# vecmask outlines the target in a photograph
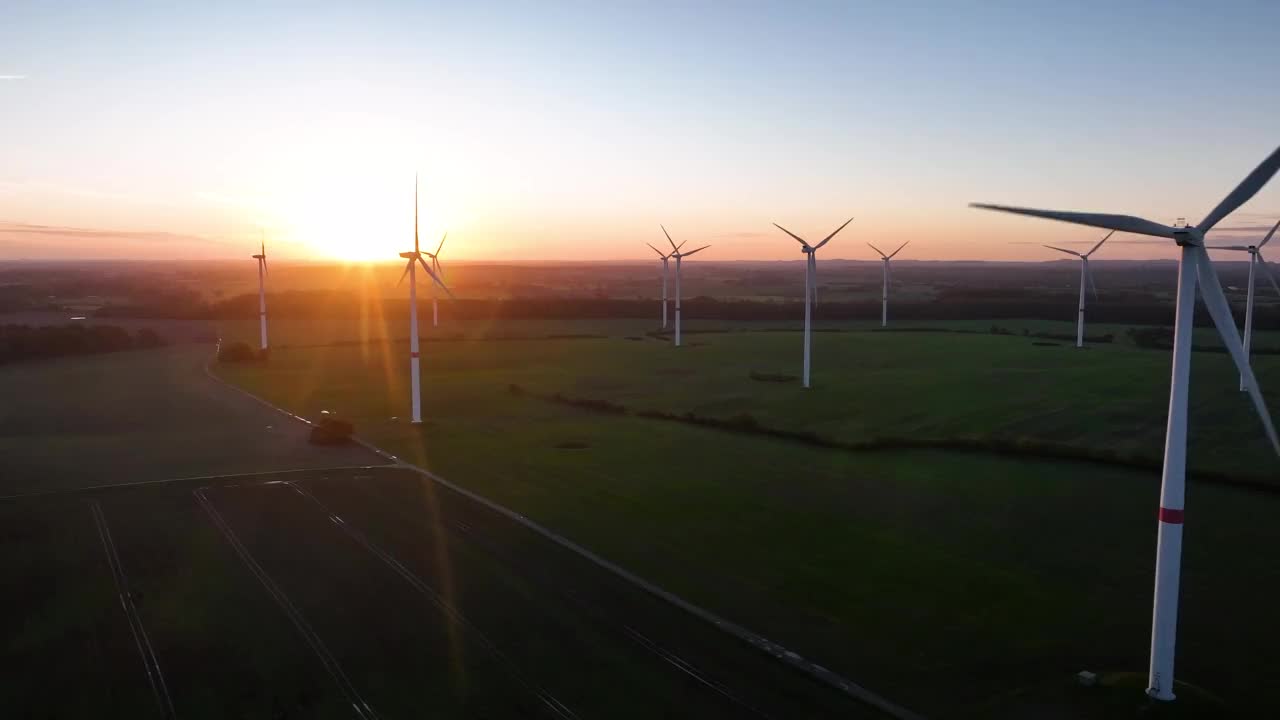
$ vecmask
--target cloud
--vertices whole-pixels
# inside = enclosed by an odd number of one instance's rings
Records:
[[[1254,225],[1242,225],[1222,227],[1215,227],[1212,232],[1260,232],[1264,233],[1270,231],[1274,226],[1274,222],[1266,224]]]
[[[194,242],[205,244],[225,244],[226,241],[197,235],[167,232],[143,231],[124,231],[53,226],[0,221],[0,237],[28,235],[97,240],[132,240],[157,243]]]
[[[0,74],[0,81],[7,80],[25,80],[28,76],[24,75],[10,74]]]

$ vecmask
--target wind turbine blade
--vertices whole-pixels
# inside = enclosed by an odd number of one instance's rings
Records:
[[[785,228],[781,226],[776,223],[773,223],[776,227],[802,244],[806,248],[810,247],[808,243],[804,240],[795,234]]]
[[[1174,238],[1173,228],[1135,216],[1048,210],[978,203],[970,203],[970,207],[1043,218],[1106,229],[1167,238]]]
[[[1280,287],[1268,264],[1263,257],[1260,251],[1257,251],[1257,257],[1259,266],[1270,282],[1278,294],[1280,294]]]
[[[655,251],[659,256],[664,258],[667,257],[666,254],[659,250],[651,244],[646,242],[645,244]]]
[[[711,246],[709,245],[706,245],[684,253],[682,253],[682,257],[687,257]]]
[[[1274,450],[1280,456],[1280,444],[1268,410],[1251,367],[1220,282],[1207,253],[1202,246],[1192,246],[1191,257],[1195,260],[1201,296],[1223,342],[1235,363],[1248,391]]]
[[[1235,246],[1206,246],[1206,249],[1211,250],[1219,250],[1242,251],[1249,252],[1251,247],[1237,245]]]
[[[447,286],[445,286],[438,276],[425,262],[420,255],[416,259],[431,278],[435,284],[445,291],[450,298],[454,297],[452,293]]]
[[[1280,228],[1280,220],[1278,220],[1265,237],[1258,245],[1259,248],[1265,245]]]
[[[1078,257],[1085,257],[1080,253],[1073,250],[1057,247],[1055,246],[1043,245],[1043,247],[1056,250],[1062,252]]]
[[[264,252],[262,259],[264,274],[269,275],[269,268],[266,257]]]
[[[669,242],[673,248],[673,251],[678,252],[679,248],[674,242],[669,234],[665,229],[666,226],[660,225],[663,231]]]
[[[907,241],[902,244],[898,249],[888,256],[888,259],[892,259],[895,256],[904,248],[910,243]]]
[[[1095,252],[1114,234],[1115,230],[1112,230],[1105,236],[1090,250],[1088,252],[1084,253],[1084,257],[1087,257]]]
[[[868,242],[867,245],[877,252],[877,253],[881,255],[882,259],[888,258],[887,257],[884,252],[879,249],[879,248]]]
[[[413,264],[412,260],[410,260],[401,276],[399,281],[396,283],[398,288],[403,282],[405,278],[409,273],[410,268]]]
[[[418,208],[419,200],[419,185],[418,174],[415,172],[415,187],[414,210],[414,253],[420,252],[419,247],[419,212]]]
[[[1096,302],[1098,294],[1095,282],[1090,268],[1086,259],[1084,263],[1085,273],[1088,283],[1092,291],[1093,296]]]
[[[447,237],[447,230],[442,236],[442,238],[438,246],[436,253],[437,256],[440,252]]]
[[[847,226],[855,218],[851,217],[844,223],[829,235],[817,244],[814,249],[819,249],[832,239],[837,234]]]
[[[1196,228],[1202,233],[1207,232],[1221,220],[1248,201],[1267,184],[1280,168],[1280,147],[1278,147],[1211,211]]]

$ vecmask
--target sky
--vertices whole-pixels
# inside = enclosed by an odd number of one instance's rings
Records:
[[[1036,243],[1092,243],[1102,235],[1091,229],[968,209],[973,201],[1141,215],[1159,221],[1198,220],[1280,142],[1280,93],[1275,92],[1280,2],[1072,2],[624,2],[113,3],[9,0],[0,7],[0,259],[141,257],[228,258],[243,256],[264,236],[276,257],[317,260],[386,258],[412,247],[414,176],[419,173],[423,245],[451,233],[446,257],[456,260],[610,260],[651,258],[664,224],[676,239],[711,245],[706,260],[799,259],[798,245],[771,224],[818,240],[852,215],[855,221],[824,250],[827,258],[875,258],[865,243],[910,244],[901,259],[1057,260]],[[1280,215],[1280,180],[1222,224],[1259,237]],[[1115,242],[1106,258],[1173,258],[1171,246]]]

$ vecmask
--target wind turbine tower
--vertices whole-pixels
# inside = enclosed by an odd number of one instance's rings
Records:
[[[895,256],[910,242],[903,243],[899,248],[892,253],[887,255],[872,244],[868,242],[868,246],[881,255],[883,264],[882,271],[882,308],[881,327],[887,327],[887,313],[888,295],[891,276],[890,261]]]
[[[677,246],[666,231],[664,226],[661,226],[673,250],[670,256],[676,258],[675,285],[675,310],[674,347],[681,347],[682,310],[681,299],[681,277],[682,259],[692,255],[711,246],[705,245],[687,252],[679,252],[685,241]]]
[[[416,265],[420,264],[434,283],[452,297],[452,293],[448,289],[425,261],[419,247],[418,218],[418,179],[415,174],[414,231],[414,251],[398,253],[400,257],[408,261],[398,284],[402,284],[407,275],[410,281],[410,359],[412,424],[421,424],[420,354],[419,349],[419,333],[417,312]]]
[[[1076,251],[1054,246],[1045,245],[1044,247],[1078,257],[1081,261],[1081,271],[1077,318],[1077,335],[1076,348],[1082,348],[1084,343],[1084,324],[1086,296],[1086,282],[1091,289],[1096,301],[1097,297],[1096,285],[1093,280],[1089,267],[1089,257],[1099,249],[1115,231],[1113,230],[1106,235],[1090,250],[1083,254]]]
[[[803,343],[803,362],[802,383],[804,388],[810,388],[811,346],[812,334],[811,330],[812,306],[816,298],[816,252],[828,242],[854,219],[852,217],[816,245],[810,245],[807,241],[778,224],[774,223],[777,228],[793,238],[801,244],[801,251],[806,257],[804,334]]]
[[[1210,212],[1198,225],[1190,226],[1183,221],[1170,226],[1133,216],[1057,211],[972,203],[975,207],[1169,239],[1178,247],[1180,254],[1176,300],[1172,371],[1159,510],[1148,695],[1161,701],[1173,701],[1175,653],[1185,498],[1185,467],[1187,443],[1187,424],[1194,307],[1197,289],[1222,340],[1237,367],[1274,450],[1280,455],[1280,444],[1261,391],[1253,373],[1221,285],[1205,247],[1205,235],[1225,217],[1252,199],[1280,169],[1280,148],[1276,149]]]
[[[268,273],[265,249],[265,239],[261,238],[260,243],[261,253],[251,256],[257,260],[259,280],[259,309],[260,331],[260,349],[264,354],[268,349],[268,337],[265,292],[265,277]]]
[[[1246,358],[1251,354],[1251,340],[1255,299],[1255,269],[1260,267],[1276,291],[1280,294],[1280,286],[1268,266],[1261,253],[1261,249],[1272,237],[1280,226],[1280,221],[1278,221],[1258,245],[1239,246],[1216,246],[1207,248],[1235,251],[1242,251],[1250,253],[1245,320],[1244,323],[1243,348]],[[1240,391],[1245,391],[1245,377],[1241,375],[1239,387]]]

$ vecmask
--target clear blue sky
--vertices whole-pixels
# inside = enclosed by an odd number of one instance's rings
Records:
[[[974,200],[1197,219],[1280,142],[1280,3],[940,3],[901,9],[897,3],[372,3],[368,5],[10,2],[0,12],[0,257],[58,255],[71,250],[58,235],[26,233],[20,224],[156,233],[129,240],[103,235],[100,255],[144,253],[158,241],[185,254],[233,256],[263,226],[286,252],[378,255],[395,251],[411,236],[412,175],[422,170],[424,232],[454,231],[458,258],[642,257],[662,221],[677,234],[715,244],[707,259],[797,255],[771,221],[817,236],[856,215],[829,257],[863,257],[865,242],[912,240],[916,257],[1040,259],[1039,250],[1013,241],[1088,241],[1091,230],[969,211]],[[1226,224],[1250,227],[1280,215],[1279,181]],[[1133,245],[1113,248],[1115,257],[1172,256],[1164,249]]]

